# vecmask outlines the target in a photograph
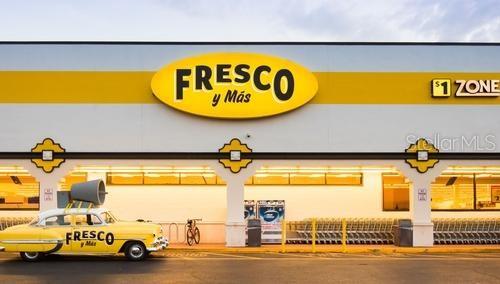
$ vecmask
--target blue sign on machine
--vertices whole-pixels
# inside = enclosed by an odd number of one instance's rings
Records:
[[[285,217],[285,200],[258,200],[257,203],[258,218],[261,220],[262,228],[262,243],[280,243],[282,235],[282,222]]]
[[[255,219],[256,217],[256,205],[255,200],[245,200],[244,203],[244,218],[245,220],[250,219]]]

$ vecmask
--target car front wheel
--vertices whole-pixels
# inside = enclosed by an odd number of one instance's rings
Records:
[[[23,260],[27,262],[36,262],[42,259],[43,258],[43,254],[38,252],[21,252],[20,255]]]
[[[125,250],[125,255],[129,260],[134,261],[139,261],[144,259],[147,257],[148,253],[145,246],[141,243],[137,242],[135,242],[128,245]]]

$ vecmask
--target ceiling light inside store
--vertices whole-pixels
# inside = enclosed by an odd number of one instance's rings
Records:
[[[9,167],[7,166],[3,166],[5,167],[0,167],[0,174],[5,173],[17,173],[21,174],[24,173],[29,175],[29,172],[25,169],[23,167],[13,166]]]
[[[479,166],[481,167],[475,166],[452,166],[447,168],[447,169],[443,171],[442,175],[448,175],[467,174],[471,174],[475,173],[478,174],[483,173],[496,174],[500,174],[500,167],[496,166]]]

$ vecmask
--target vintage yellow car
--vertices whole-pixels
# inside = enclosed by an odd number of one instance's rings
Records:
[[[92,208],[86,209],[72,208],[68,209],[54,209],[43,212],[29,224],[14,226],[8,228],[0,232],[0,251],[13,252],[19,252],[23,260],[31,262],[39,260],[49,254],[111,254],[124,253],[129,260],[136,261],[143,260],[152,252],[164,249],[168,246],[168,241],[164,236],[160,225],[147,222],[126,222],[117,220],[109,210],[101,208]]]

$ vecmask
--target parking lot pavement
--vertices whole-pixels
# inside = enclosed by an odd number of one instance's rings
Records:
[[[334,253],[320,253],[316,254],[298,253],[283,254],[277,253],[230,253],[165,251],[157,254],[142,262],[129,262],[122,256],[105,257],[101,256],[49,256],[41,263],[23,263],[16,254],[0,254],[0,279],[6,283],[16,282],[35,283],[132,283],[136,281],[152,283],[178,282],[183,283],[215,282],[220,283],[291,282],[293,283],[326,282],[411,283],[471,283],[500,283],[500,254],[493,253],[473,254],[439,254],[435,255],[395,254],[391,255],[363,254],[350,255]]]

